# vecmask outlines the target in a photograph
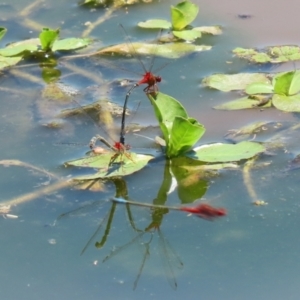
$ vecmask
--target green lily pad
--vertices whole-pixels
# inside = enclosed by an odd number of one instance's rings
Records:
[[[196,39],[201,37],[201,33],[200,31],[190,30],[185,30],[181,31],[172,31],[173,35],[177,37],[178,38],[188,41],[192,41]]]
[[[196,157],[200,161],[213,163],[216,162],[230,162],[237,161],[250,158],[256,155],[265,151],[266,150],[264,146],[258,143],[245,141],[237,144],[223,144],[219,143],[215,144],[201,146],[194,149],[193,156],[190,157]]]
[[[202,83],[206,86],[220,90],[225,92],[235,90],[242,90],[246,88],[250,84],[259,82],[261,83],[270,84],[270,80],[267,78],[266,74],[258,73],[242,73],[238,74],[233,74],[229,75],[223,74],[218,74],[212,75],[203,79]]]
[[[15,65],[22,60],[22,57],[6,57],[0,56],[0,70],[4,69],[11,66]]]
[[[252,97],[243,97],[236,100],[230,101],[220,105],[214,107],[214,109],[223,110],[237,110],[254,108],[259,107],[267,108],[265,107],[271,107],[271,101],[268,101],[266,104],[262,105],[260,104],[264,102],[260,102],[262,101],[258,99],[260,98]]]
[[[258,83],[253,83],[248,85],[245,90],[245,91],[248,95],[261,94],[266,94],[273,93],[273,85],[269,83],[265,83],[257,82]]]
[[[165,20],[159,19],[153,19],[143,22],[139,22],[138,25],[139,27],[144,28],[158,28],[167,29],[171,28],[172,24],[169,22]]]
[[[125,44],[120,44],[113,46],[104,48],[98,51],[97,50],[97,54],[110,54],[108,55],[115,54],[126,55],[130,54],[134,56],[137,52],[140,55],[154,55],[168,58],[173,59],[179,58],[190,53],[203,51],[211,49],[211,46],[207,46],[203,45],[201,46],[197,46],[192,44],[182,43],[158,44],[136,43],[132,43],[130,47],[128,44],[124,43]]]
[[[91,39],[87,38],[65,38],[67,39],[57,40],[55,41],[52,47],[52,51],[59,51],[74,50],[83,48],[89,45],[92,41]]]
[[[153,156],[141,154],[137,154],[132,152],[126,154],[120,155],[114,162],[110,167],[108,167],[114,154],[115,153],[108,153],[86,157],[67,162],[66,161],[65,165],[70,166],[74,166],[92,168],[98,169],[97,173],[92,174],[78,177],[76,180],[88,180],[100,178],[107,178],[121,176],[126,176],[134,173],[144,168],[153,157]]]
[[[275,107],[280,110],[287,112],[300,112],[300,94],[289,96],[284,95],[274,94],[272,98],[272,102]]]
[[[7,47],[0,49],[0,55],[8,57],[19,56],[23,55],[24,52],[28,52],[37,51],[40,44],[40,42],[38,38],[33,38],[35,39],[30,39],[14,43],[8,45]]]

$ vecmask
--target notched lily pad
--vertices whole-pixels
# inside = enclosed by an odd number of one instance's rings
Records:
[[[258,73],[241,73],[239,74],[232,74],[228,75],[224,74],[217,74],[209,76],[203,79],[202,84],[211,88],[214,88],[225,92],[235,90],[242,90],[246,88],[249,84],[260,82],[260,83],[271,84],[271,83],[266,74]]]
[[[245,141],[237,144],[224,144],[220,143],[208,145],[201,146],[197,148],[195,148],[193,152],[189,156],[197,159],[204,162],[230,162],[237,161],[250,158],[256,155],[265,151],[266,147],[258,143]]]

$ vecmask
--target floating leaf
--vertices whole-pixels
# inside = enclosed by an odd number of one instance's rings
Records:
[[[175,6],[171,6],[171,15],[172,23],[174,30],[181,30],[183,29],[193,21],[196,17],[199,11],[199,7],[195,4],[189,1],[185,1],[180,3]]]
[[[6,57],[0,56],[0,70],[4,69],[11,66],[15,65],[20,61],[22,60],[22,57]]]
[[[10,57],[17,56],[21,56],[25,52],[37,51],[40,44],[40,43],[39,39],[35,38],[34,39],[30,39],[14,43],[9,44],[7,47],[0,49],[0,55]]]
[[[165,20],[159,19],[153,19],[143,22],[139,22],[138,25],[139,27],[144,28],[158,28],[167,29],[171,28],[172,24],[169,22]]]
[[[229,75],[223,74],[218,74],[212,75],[203,79],[202,83],[206,86],[217,89],[222,91],[241,90],[245,89],[250,84],[259,82],[261,83],[270,84],[270,80],[267,78],[266,74],[258,73],[241,73],[239,74],[233,74]]]
[[[94,168],[98,169],[98,172],[90,175],[81,176],[75,179],[78,180],[87,180],[99,178],[107,178],[119,176],[126,176],[138,171],[145,167],[152,158],[153,160],[153,156],[141,154],[131,152],[126,154],[121,155],[116,159],[114,164],[112,164],[108,169],[108,166],[114,153],[108,153],[86,157],[79,159],[71,161],[65,163],[66,165],[83,167]]]
[[[272,98],[272,102],[275,107],[280,110],[287,112],[300,112],[300,94],[289,96],[284,95],[274,94]]]
[[[257,82],[258,83],[253,83],[248,85],[245,90],[246,93],[250,95],[257,94],[265,94],[273,93],[273,85],[269,83],[265,83]]]
[[[172,31],[173,35],[177,37],[178,38],[188,41],[192,41],[196,39],[201,37],[201,33],[200,31],[188,30],[185,30],[181,31]]]
[[[202,147],[195,148],[193,153],[189,157],[196,158],[201,161],[206,162],[229,162],[238,161],[244,159],[248,159],[256,155],[265,151],[265,147],[258,143],[245,141],[237,144],[220,144],[222,143],[200,146]]]
[[[119,54],[126,55],[130,54],[134,56],[137,53],[141,55],[154,55],[168,58],[172,59],[179,58],[185,55],[195,52],[210,50],[212,46],[207,46],[203,45],[201,46],[197,46],[192,44],[182,43],[158,44],[136,43],[132,43],[130,48],[127,44],[120,44],[113,46],[104,48],[98,51],[97,54],[115,54],[115,53]],[[133,47],[135,50],[134,52]]]
[[[57,40],[55,41],[52,47],[52,51],[69,50],[74,50],[86,47],[87,46],[92,42],[92,40],[87,38],[65,38],[67,39]]]
[[[269,101],[265,104],[261,104],[265,102],[262,102],[258,99],[260,98],[252,97],[243,97],[236,100],[230,101],[220,105],[214,107],[214,109],[223,110],[236,110],[253,108],[258,107],[258,106],[266,108],[271,106],[271,102]]]

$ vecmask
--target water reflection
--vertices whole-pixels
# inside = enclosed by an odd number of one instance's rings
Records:
[[[135,290],[146,266],[152,252],[158,252],[161,259],[161,263],[158,267],[162,267],[166,278],[172,289],[177,289],[176,269],[183,269],[183,262],[164,235],[161,229],[164,216],[170,211],[166,208],[155,208],[151,210],[150,222],[143,229],[136,225],[135,217],[132,212],[129,204],[126,204],[125,207],[129,226],[135,234],[133,238],[120,246],[116,246],[106,255],[102,261],[103,264],[117,255],[124,255],[123,251],[130,247],[136,246],[137,247],[142,248],[142,259],[138,263],[137,274],[133,284],[133,289]],[[116,210],[118,204],[115,202],[110,202],[111,204],[95,231],[88,240],[82,250],[80,255],[83,255],[89,247],[93,246],[99,250],[104,249],[110,236]],[[80,215],[90,210],[94,210],[101,206],[108,206],[108,201],[97,201],[80,207],[74,210],[61,214],[57,220],[60,221],[69,216]],[[125,180],[117,179],[113,182],[115,183],[118,197],[122,196],[126,198],[127,190]],[[156,198],[153,202],[155,204],[161,204],[166,201],[164,200]],[[156,239],[158,243],[154,243]]]

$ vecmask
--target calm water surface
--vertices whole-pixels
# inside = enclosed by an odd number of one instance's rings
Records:
[[[274,151],[276,155],[263,157],[262,162],[272,162],[270,166],[251,170],[251,177],[258,197],[270,204],[259,207],[251,205],[252,200],[246,188],[241,170],[223,172],[208,183],[209,188],[204,198],[213,205],[226,207],[229,215],[213,223],[175,212],[156,214],[145,209],[113,205],[107,200],[116,194],[116,185],[109,181],[102,192],[84,191],[65,189],[39,196],[36,200],[13,206],[11,211],[18,219],[3,218],[0,235],[1,247],[1,295],[3,299],[145,299],[235,299],[298,299],[300,253],[299,230],[299,171],[283,172],[299,149],[297,141],[291,147],[287,140],[287,151]],[[225,63],[231,59],[230,50],[237,46],[258,46],[280,42],[297,43],[296,38],[282,28],[280,35],[270,39],[252,32],[262,15],[253,2],[220,8],[204,1],[200,5],[200,15],[194,23],[198,25],[220,24],[224,26],[224,35],[217,37],[205,37],[202,43],[214,45],[213,51],[197,54],[173,61],[160,72],[164,79],[159,89],[182,101],[192,116],[200,120],[208,130],[202,142],[224,141],[223,136],[229,129],[238,128],[253,121],[298,121],[297,116],[279,112],[273,109],[232,112],[213,111],[212,107],[236,96],[202,88],[200,84],[203,77],[216,72],[234,73],[251,68],[245,63],[234,60],[232,64]],[[61,108],[41,96],[45,85],[42,81],[35,83],[7,70],[1,76],[1,86],[17,92],[1,91],[1,160],[17,160],[51,172],[62,178],[76,175],[76,170],[62,167],[64,162],[84,155],[88,147],[67,147],[56,145],[64,142],[87,143],[97,131],[89,119],[83,116],[66,119],[61,129],[52,129],[42,125],[55,119]],[[94,30],[90,35],[106,45],[123,42],[123,38],[117,24],[122,23],[134,39],[153,39],[154,32],[145,33],[135,27],[136,22],[152,17],[169,19],[169,6],[176,1],[167,1],[162,3],[135,6],[115,11],[112,17]],[[27,17],[45,26],[61,29],[61,37],[80,36],[87,21],[95,21],[104,11],[79,8],[74,1],[63,0],[55,6],[51,3],[43,5]],[[124,87],[107,88],[105,82],[129,76],[118,71],[102,67],[99,60],[79,59],[70,63],[93,72],[104,84],[94,92],[88,89],[96,83],[83,79],[62,63],[56,67],[62,72],[62,82],[83,91],[82,104],[89,103],[97,97],[110,97],[116,104],[122,104],[125,93]],[[2,202],[39,190],[55,181],[33,169],[15,166],[7,167],[7,162],[0,167]],[[130,198],[150,203],[157,199],[164,177],[164,161],[159,159],[137,174],[127,177],[125,182],[119,182],[117,188],[127,191]],[[24,19],[16,14],[21,8],[29,5],[31,1],[10,1],[11,5],[0,3],[1,26],[8,27],[8,32],[0,45],[37,36],[38,31],[24,25]],[[133,93],[130,104],[132,110],[141,99],[140,107],[133,121],[145,125],[155,125],[150,104],[139,88]],[[40,77],[41,71],[37,63],[17,70]],[[176,190],[167,196],[167,204],[176,205],[180,204],[180,191]],[[143,137],[127,137],[135,148],[145,143]],[[246,12],[253,14],[253,18],[242,20],[235,15]],[[140,72],[138,63],[127,62],[128,67]],[[59,215],[82,208],[57,220]],[[267,18],[276,14],[270,6]],[[93,239],[81,256],[81,252],[94,234]],[[159,66],[165,62],[160,59],[155,63]],[[151,226],[151,233],[143,231]],[[74,102],[65,105],[74,108]],[[103,226],[97,230],[103,220]]]

